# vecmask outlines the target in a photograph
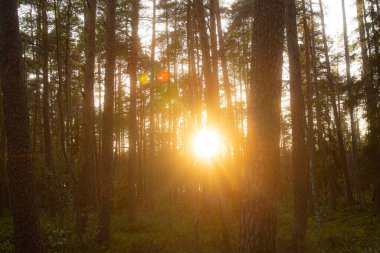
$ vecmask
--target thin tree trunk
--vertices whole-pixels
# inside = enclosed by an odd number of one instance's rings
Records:
[[[352,192],[351,183],[350,176],[349,178],[348,168],[345,150],[342,129],[341,125],[341,121],[338,109],[337,98],[338,96],[333,77],[331,67],[330,59],[328,49],[325,27],[324,12],[323,7],[322,0],[319,0],[322,31],[324,49],[325,59],[326,59],[327,77],[328,84],[331,92],[330,98],[333,109],[333,113],[336,132],[337,138],[337,142],[339,154],[340,167],[343,173],[346,191],[346,197],[349,204],[352,205],[354,204],[354,200]]]
[[[307,211],[308,173],[307,150],[305,140],[306,138],[304,130],[306,126],[304,100],[302,92],[302,83],[300,57],[298,42],[296,14],[297,15],[295,0],[287,0],[286,24],[290,74],[290,90],[291,112],[292,136],[292,158],[294,189],[294,215],[292,239],[294,252],[305,252],[306,248]]]
[[[310,41],[310,36],[308,33],[309,41],[309,45],[311,49],[311,60],[313,72],[313,84],[310,84],[310,89],[308,89],[308,93],[309,101],[311,108],[311,114],[309,117],[309,121],[310,125],[308,129],[309,141],[310,139],[309,148],[310,157],[309,171],[310,175],[311,187],[314,208],[317,214],[318,224],[321,225],[322,220],[322,216],[319,203],[318,194],[318,190],[315,175],[314,151],[314,140],[315,142],[313,131],[313,121],[312,98],[314,92],[316,99],[316,106],[317,128],[321,129],[322,124],[321,123],[322,118],[317,83],[317,71],[315,45],[314,15],[313,9],[312,0],[310,0],[311,22],[311,44]],[[321,136],[318,134],[318,140],[321,141]]]
[[[149,106],[149,125],[150,123],[149,130],[149,165],[150,173],[148,173],[149,181],[148,187],[149,191],[150,201],[154,202],[155,198],[154,188],[156,184],[155,185],[156,175],[154,165],[156,145],[155,141],[155,100],[154,102],[155,96],[156,74],[157,70],[155,68],[156,41],[156,0],[153,0],[153,9],[152,30],[151,53],[151,77],[149,91],[149,97],[150,101]],[[154,203],[150,203],[150,204],[154,206]]]
[[[146,161],[146,130],[144,127],[146,123],[146,114],[144,93],[144,89],[141,85],[138,92],[140,101],[138,111],[139,119],[138,123],[139,128],[138,133],[138,151],[137,149],[138,165],[139,171],[137,177],[137,200],[138,204],[144,203],[147,199],[146,188],[146,171],[145,167]]]
[[[305,55],[306,79],[307,85],[306,89],[307,127],[307,143],[308,159],[308,163],[311,192],[314,193],[314,184],[315,180],[314,175],[314,136],[313,132],[314,128],[313,111],[313,106],[312,102],[314,89],[313,88],[311,72],[311,53],[310,51],[311,47],[310,32],[308,24],[306,18],[306,11],[305,4],[304,0],[302,0],[302,5],[304,14],[303,22],[305,38]],[[314,195],[312,193],[312,200],[314,201]],[[314,208],[314,202],[313,203]]]
[[[33,111],[32,136],[32,147],[34,156],[34,160],[36,163],[37,155],[37,129],[40,125],[40,117],[39,115],[41,107],[40,104],[41,95],[40,92],[40,68],[38,67],[37,66],[35,72],[36,78],[34,104]],[[36,30],[36,41],[34,47],[33,57],[36,62],[40,63],[41,58],[39,52],[39,51],[41,47],[39,40],[37,40],[38,37],[41,36],[41,11],[39,7],[38,3],[36,4],[37,10],[37,15],[36,19],[37,25]]]
[[[85,56],[86,62],[85,64],[83,100],[83,108],[82,115],[83,115],[81,139],[80,156],[81,169],[79,175],[77,198],[78,207],[77,214],[77,227],[79,235],[83,235],[86,229],[87,217],[88,208],[96,203],[95,187],[96,183],[96,170],[94,134],[94,102],[95,62],[95,35],[96,13],[96,0],[86,0],[85,27],[85,37],[86,35]]]
[[[49,52],[48,24],[47,15],[47,0],[41,0],[42,18],[42,50],[43,72],[43,118],[44,140],[44,146],[45,162],[47,169],[52,169],[53,164],[52,151],[52,145],[51,128],[49,110],[50,106],[49,101],[50,90],[49,77],[49,66],[48,62]]]
[[[373,164],[379,164],[380,145],[378,124],[377,115],[378,106],[377,105],[376,92],[374,86],[374,81],[373,72],[368,52],[367,41],[364,18],[364,0],[357,0],[356,5],[357,17],[359,30],[361,51],[363,67],[363,71],[362,78],[364,84],[366,99],[367,121],[369,125],[369,139],[370,145],[373,150],[371,154]],[[379,195],[375,199],[375,209],[377,213],[380,213],[380,171],[376,178],[377,182],[374,189],[377,189]]]
[[[238,133],[237,122],[234,115],[232,99],[231,84],[229,78],[225,45],[222,27],[220,8],[219,4],[219,0],[214,0],[217,24],[219,45],[219,54],[221,61],[222,70],[223,76],[223,86],[226,94],[227,106],[228,121],[229,127],[229,133],[233,147],[235,162],[238,162],[237,158],[241,156],[241,151],[238,144]],[[239,182],[241,182],[240,175],[238,178]]]
[[[210,47],[209,40],[207,32],[206,24],[205,11],[203,3],[203,0],[195,0],[197,22],[200,35],[200,42],[202,54],[202,69],[205,81],[206,90],[206,94],[207,122],[209,127],[213,127],[217,126],[218,122],[219,106],[219,92],[218,85],[214,81],[211,65]]]
[[[114,121],[114,97],[115,49],[115,44],[116,40],[115,36],[116,22],[116,8],[117,0],[107,0],[106,5],[106,49],[105,78],[104,82],[105,86],[103,118],[102,147],[102,156],[100,174],[100,202],[98,224],[99,228],[98,235],[98,240],[101,245],[107,248],[110,246],[110,233],[113,185],[113,143]]]
[[[136,110],[137,84],[137,75],[138,53],[138,46],[139,40],[138,36],[140,0],[133,0],[132,3],[132,20],[131,18],[132,35],[131,56],[129,69],[130,79],[130,93],[129,122],[128,135],[129,140],[128,163],[128,217],[130,222],[134,222],[136,217],[136,181],[137,159],[136,155],[137,133]]]
[[[190,112],[191,124],[195,124],[196,109],[197,89],[196,85],[194,83],[196,80],[196,70],[194,52],[194,25],[193,12],[191,0],[187,0],[187,40],[188,54],[189,76],[188,74],[189,100]]]
[[[219,86],[219,70],[218,66],[219,62],[219,57],[221,58],[222,64],[223,79],[225,91],[227,96],[227,103],[228,119],[226,131],[228,137],[232,144],[235,155],[235,159],[237,157],[236,153],[238,153],[237,142],[237,134],[232,107],[231,89],[228,76],[228,72],[222,30],[219,4],[219,0],[210,0],[210,23],[211,37],[212,51],[213,71],[215,83]],[[220,182],[218,182],[220,195],[219,206],[220,217],[222,226],[222,231],[225,248],[225,252],[232,252],[233,249],[231,244],[230,223],[228,220],[231,216],[227,208],[226,193],[228,186],[226,180],[223,180],[224,175],[219,175]],[[217,46],[217,37],[219,40],[219,52]],[[233,155],[231,151],[229,155]],[[238,184],[241,182],[238,179]]]
[[[4,94],[0,93],[0,217],[4,215],[6,209],[8,209],[8,193],[9,195],[8,188],[8,184],[6,178],[7,178],[6,159],[6,137],[4,120],[3,99],[3,95]],[[2,85],[0,81],[0,88],[1,86]]]
[[[102,114],[103,116],[102,109],[102,87],[101,62],[102,61],[98,60],[97,67],[97,73],[98,93],[98,116],[96,121],[97,125],[98,137],[98,143],[95,143],[97,147],[96,146],[97,152],[97,161],[96,159],[97,165],[97,176],[96,174],[97,180],[97,199],[99,203],[100,201],[100,174],[101,168],[102,148],[102,135],[103,137],[102,130]]]
[[[71,83],[72,75],[70,61],[70,55],[71,27],[72,5],[72,4],[71,0],[68,0],[67,8],[66,27],[66,31],[65,54],[65,91],[66,113],[66,129],[65,133],[66,137],[66,148],[67,148],[69,152],[68,152],[70,155],[70,144],[71,114],[71,93],[70,95],[71,89]]]
[[[54,0],[55,27],[56,35],[56,49],[57,61],[58,83],[58,90],[57,97],[58,103],[59,125],[59,129],[60,133],[59,134],[60,144],[65,163],[65,167],[66,167],[64,171],[67,173],[71,171],[70,164],[66,149],[65,132],[65,118],[63,108],[62,100],[63,80],[62,71],[61,48],[61,34],[60,25],[61,27],[60,20],[60,9],[59,11],[60,2],[58,0]]]
[[[189,94],[190,120],[190,129],[193,130],[197,124],[196,119],[198,111],[197,109],[198,103],[198,89],[196,81],[197,80],[196,73],[195,57],[194,52],[195,48],[194,33],[195,33],[194,26],[194,12],[193,5],[191,0],[187,0],[187,37],[188,59],[189,70],[188,79]],[[191,179],[191,192],[192,198],[193,218],[194,238],[195,242],[194,248],[198,251],[199,241],[199,203],[198,178],[194,175],[197,173],[192,173]]]
[[[219,87],[219,83],[218,58],[218,54],[217,35],[216,20],[215,1],[217,0],[210,0],[210,36],[211,48],[212,56],[211,54],[212,68],[212,72],[215,85]]]
[[[359,178],[359,171],[357,139],[357,135],[355,126],[354,109],[354,96],[352,87],[353,81],[351,75],[351,67],[349,46],[347,30],[347,25],[345,4],[345,0],[341,0],[343,17],[344,46],[345,51],[346,73],[346,80],[348,92],[348,98],[350,121],[351,132],[352,152],[352,156],[353,162],[352,166],[353,174],[353,178],[356,191],[358,195],[361,208],[365,209],[365,204],[364,197],[361,185]]]

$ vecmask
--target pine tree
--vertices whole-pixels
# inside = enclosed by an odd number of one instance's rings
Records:
[[[15,253],[22,253],[26,252],[35,253],[39,253],[44,252],[42,242],[38,211],[36,200],[36,195],[33,160],[31,144],[31,134],[29,124],[27,93],[27,89],[24,77],[24,72],[22,54],[21,40],[19,32],[19,22],[17,14],[17,2],[10,0],[2,0],[0,3],[0,83],[2,84],[5,127],[7,142],[8,153],[7,158],[7,166],[9,182],[11,207],[13,219],[14,229]]]
[[[128,216],[130,221],[134,222],[136,215],[136,183],[137,161],[136,154],[137,134],[136,111],[137,83],[137,70],[138,56],[139,44],[138,33],[140,1],[138,0],[133,0],[132,5],[132,18],[131,22],[132,30],[132,39],[131,54],[129,70],[130,78],[130,99],[129,116],[128,137],[129,141],[128,164]]]
[[[94,126],[94,104],[95,54],[95,34],[96,12],[96,0],[90,0],[86,2],[85,28],[86,38],[85,54],[86,58],[83,99],[83,117],[81,143],[81,168],[78,185],[77,199],[77,229],[80,234],[84,233],[86,226],[87,215],[86,213],[88,208],[96,203],[95,198],[96,187],[95,186],[95,178],[96,173],[95,169],[96,163],[95,159]]]
[[[99,187],[100,193],[100,200],[98,225],[99,229],[98,234],[98,239],[99,243],[107,248],[110,246],[110,232],[112,203],[113,181],[113,161],[114,151],[113,146],[114,140],[113,136],[114,130],[114,95],[115,57],[115,51],[116,37],[115,33],[116,25],[116,0],[107,0],[106,5],[106,48],[105,77],[104,81],[105,85],[104,104],[102,129],[102,156],[100,172],[100,183]]]
[[[292,156],[294,195],[294,215],[292,239],[294,252],[305,252],[306,248],[307,211],[308,174],[307,150],[305,140],[305,132],[304,130],[306,125],[304,100],[302,92],[302,85],[300,57],[297,32],[296,7],[295,0],[287,0],[286,23],[288,50],[289,59],[290,79],[291,112],[292,134]]]
[[[280,136],[280,105],[282,78],[282,56],[284,37],[284,2],[277,0],[256,0],[254,4],[254,14],[252,49],[251,87],[249,96],[248,135],[248,163],[241,215],[240,248],[240,253],[270,253],[275,252],[275,242],[276,226],[275,222],[277,201],[276,184],[278,179],[280,152],[279,146]]]

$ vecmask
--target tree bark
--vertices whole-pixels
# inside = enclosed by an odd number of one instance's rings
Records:
[[[365,204],[364,197],[361,185],[359,178],[358,147],[357,140],[354,113],[354,96],[352,87],[353,81],[351,75],[351,69],[350,54],[348,38],[347,29],[347,25],[345,4],[345,0],[341,0],[343,17],[343,22],[344,44],[345,53],[346,71],[346,81],[348,92],[349,112],[350,118],[351,138],[352,148],[351,146],[353,164],[352,164],[354,187],[355,185],[356,192],[359,198],[359,201],[361,208],[365,209]]]
[[[52,145],[51,128],[49,110],[49,105],[50,107],[49,100],[50,93],[49,74],[49,66],[48,62],[49,52],[48,24],[47,13],[47,4],[48,6],[47,0],[41,0],[42,18],[42,50],[43,72],[43,102],[42,100],[43,106],[43,118],[44,140],[44,146],[45,162],[47,169],[51,170],[53,165],[52,150]]]
[[[110,246],[110,235],[111,215],[112,203],[113,181],[113,143],[114,121],[114,95],[115,57],[115,43],[116,38],[115,34],[116,24],[116,8],[117,0],[107,0],[106,5],[106,44],[105,81],[104,79],[105,89],[103,109],[102,154],[101,166],[99,176],[100,174],[100,200],[98,224],[99,228],[98,235],[98,240],[101,245],[107,248]]]
[[[15,253],[22,253],[26,252],[35,253],[39,253],[44,252],[41,235],[37,204],[36,203],[34,169],[31,142],[31,135],[29,123],[27,96],[27,88],[24,79],[24,74],[21,43],[17,10],[17,2],[10,0],[2,0],[0,3],[0,83],[2,84],[5,127],[7,139],[8,156],[7,157],[7,164],[10,193],[11,208],[13,219],[14,231]]]
[[[238,134],[237,121],[236,121],[233,109],[232,97],[231,84],[229,78],[225,45],[222,27],[221,16],[220,9],[219,0],[214,0],[216,16],[218,34],[219,46],[219,55],[221,62],[223,78],[223,86],[226,94],[227,106],[228,121],[229,129],[228,129],[231,140],[233,147],[233,151],[236,162],[238,157],[241,157],[241,151],[238,144]],[[240,177],[239,180],[240,182]]]
[[[187,36],[188,58],[188,63],[189,67],[188,76],[188,85],[189,89],[188,93],[189,105],[190,109],[191,125],[195,124],[195,120],[197,111],[196,112],[197,96],[197,86],[195,85],[196,81],[196,70],[194,52],[194,23],[192,3],[191,0],[187,0],[187,18],[186,22],[187,28]]]
[[[196,8],[196,14],[200,36],[200,42],[202,54],[202,69],[205,81],[206,90],[206,94],[207,122],[208,126],[212,128],[216,127],[218,123],[219,105],[219,89],[218,85],[214,81],[211,61],[210,50],[210,44],[207,32],[205,14],[203,0],[194,0]]]
[[[311,41],[310,38],[310,34],[307,35],[309,41],[308,46],[310,47],[307,51],[311,52],[311,63],[313,72],[312,79],[312,83],[310,83],[307,90],[308,95],[308,106],[310,110],[309,113],[310,113],[308,121],[309,122],[308,131],[308,150],[310,158],[309,159],[309,173],[311,185],[311,190],[313,201],[313,206],[317,214],[318,224],[320,225],[322,221],[322,217],[319,202],[317,185],[315,173],[314,152],[315,145],[314,130],[313,113],[312,104],[313,96],[315,93],[316,102],[316,106],[317,128],[321,130],[321,110],[319,102],[319,96],[317,84],[317,70],[315,48],[315,41],[314,20],[314,16],[313,9],[312,0],[310,0],[311,24],[310,23],[311,31]],[[318,136],[319,141],[321,136]]]
[[[57,61],[58,83],[58,90],[57,94],[59,121],[59,135],[60,144],[65,163],[65,170],[64,168],[65,173],[71,172],[71,168],[69,160],[66,149],[65,132],[65,117],[63,107],[62,95],[63,89],[62,61],[61,54],[61,32],[60,25],[61,27],[60,12],[60,3],[58,0],[54,0],[54,10],[55,20],[56,42],[56,57]]]
[[[128,217],[131,223],[135,221],[136,213],[136,181],[137,159],[136,147],[137,141],[137,133],[136,110],[137,82],[137,66],[138,60],[139,40],[138,36],[140,0],[133,0],[132,3],[132,20],[131,18],[132,35],[131,56],[129,69],[130,81],[130,98],[128,134],[129,141],[128,162]]]
[[[369,144],[372,150],[371,155],[373,164],[379,164],[380,160],[379,161],[380,147],[379,132],[377,116],[378,107],[377,104],[376,93],[374,85],[374,79],[373,72],[369,56],[367,44],[368,39],[366,33],[364,18],[364,0],[356,0],[356,7],[358,24],[360,40],[361,52],[363,68],[362,79],[364,85],[366,100],[367,121],[369,126]],[[375,209],[377,213],[380,213],[380,169],[376,177],[375,188],[378,192],[375,196]]]
[[[94,102],[95,62],[95,36],[96,14],[96,0],[86,0],[85,27],[85,64],[83,102],[83,108],[82,115],[83,115],[81,139],[80,156],[81,169],[79,175],[77,198],[78,207],[77,214],[77,228],[80,235],[84,233],[86,228],[88,208],[96,203],[96,169],[94,134]]]
[[[8,199],[9,195],[8,188],[8,184],[6,178],[7,178],[6,159],[6,137],[4,120],[3,99],[3,94],[0,94],[0,217],[4,214],[6,209],[8,209]],[[2,85],[0,80],[0,87]]]
[[[292,136],[292,158],[293,174],[294,196],[294,215],[292,241],[294,252],[305,252],[306,248],[307,211],[308,173],[307,150],[305,140],[306,136],[304,130],[306,126],[304,98],[302,92],[302,83],[300,59],[297,30],[296,9],[295,0],[287,0],[286,23],[289,62],[290,76],[290,90],[291,112]]]
[[[215,0],[210,0],[210,36],[211,48],[212,56],[211,54],[212,66],[212,70],[214,82],[215,84],[213,85],[219,86],[219,82],[218,59],[218,50],[216,20]]]
[[[39,67],[35,69],[36,80],[34,102],[33,111],[32,136],[32,148],[34,157],[36,158],[37,152],[37,128],[40,127],[41,120],[40,115],[41,105],[40,78],[40,69]],[[37,11],[36,23],[37,21],[36,28],[36,38],[37,38],[42,35],[41,34],[41,11],[39,7],[39,3],[37,1],[36,5]],[[40,40],[36,40],[34,47],[33,57],[36,61],[36,62],[40,63],[41,59],[41,55],[40,57],[39,51],[41,47]]]
[[[275,244],[276,226],[275,222],[277,201],[277,195],[276,188],[279,166],[280,152],[279,148],[280,138],[280,118],[282,75],[282,58],[284,35],[284,3],[280,0],[255,0],[253,15],[254,16],[252,46],[252,53],[251,86],[249,98],[248,143],[248,165],[245,177],[247,181],[245,186],[241,214],[240,253],[275,253]]]
[[[354,204],[354,200],[351,185],[351,181],[349,176],[346,156],[340,117],[338,110],[337,99],[336,100],[337,93],[332,73],[330,59],[328,49],[325,27],[324,12],[323,7],[322,0],[319,0],[322,31],[324,49],[323,49],[325,57],[326,62],[327,78],[328,83],[331,93],[330,98],[333,111],[334,120],[337,138],[337,142],[339,154],[340,167],[343,173],[346,191],[346,197],[349,204],[352,205]]]
[[[149,91],[149,97],[150,101],[149,106],[149,152],[150,162],[149,160],[150,171],[148,189],[149,187],[149,196],[153,198],[150,200],[154,202],[154,195],[155,195],[154,191],[155,179],[156,179],[155,174],[153,161],[155,156],[156,146],[155,131],[155,113],[154,109],[155,105],[155,95],[156,75],[157,71],[155,65],[156,43],[156,0],[153,0],[153,8],[152,31],[151,54],[151,77]],[[153,204],[155,203],[150,203]]]
[[[71,29],[72,7],[72,1],[68,0],[67,7],[66,26],[66,30],[65,53],[65,89],[66,111],[66,129],[65,133],[66,139],[65,137],[66,146],[70,154],[71,134],[71,119],[72,121],[71,112],[71,86],[72,74],[70,60],[71,49],[70,45],[71,39]]]

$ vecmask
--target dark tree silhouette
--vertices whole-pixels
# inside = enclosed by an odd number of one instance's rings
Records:
[[[140,1],[138,0],[133,0],[132,3],[132,18],[131,22],[132,30],[132,45],[129,72],[131,80],[130,85],[130,97],[129,120],[129,145],[128,168],[129,173],[128,182],[128,214],[130,221],[134,222],[136,214],[136,179],[137,161],[136,152],[137,134],[136,111],[137,83],[137,71],[138,55],[139,45],[138,32]]]
[[[17,2],[10,0],[2,0],[0,3],[0,83],[2,84],[5,125],[8,152],[7,161],[7,166],[9,181],[11,207],[13,218],[14,227],[15,253],[39,253],[44,252],[42,243],[38,212],[36,204],[34,171],[28,110],[27,97],[27,90],[24,75],[21,42],[19,31],[19,23],[17,13]]]
[[[289,58],[290,80],[291,112],[292,136],[292,155],[294,198],[294,212],[293,233],[292,237],[293,243],[293,248],[294,252],[305,252],[306,246],[307,212],[308,175],[308,158],[305,140],[305,132],[304,130],[306,126],[304,98],[302,92],[302,83],[300,59],[297,31],[296,7],[295,0],[286,0],[287,2],[286,9],[287,7],[286,24],[288,51]]]
[[[106,52],[105,75],[105,88],[104,101],[102,143],[102,156],[100,172],[100,183],[99,187],[100,193],[99,219],[98,224],[99,228],[98,239],[101,244],[106,247],[110,247],[110,235],[111,215],[112,203],[113,181],[113,157],[114,153],[113,144],[114,122],[114,95],[115,55],[115,40],[116,18],[116,0],[107,0],[106,5]]]
[[[77,228],[80,234],[84,233],[86,226],[87,214],[86,214],[88,207],[96,203],[95,195],[96,189],[95,182],[96,176],[96,170],[94,132],[94,87],[95,51],[95,33],[96,11],[96,0],[90,0],[86,2],[85,26],[86,38],[85,54],[86,58],[83,99],[83,126],[81,140],[81,168],[78,185],[77,194],[77,213]]]
[[[284,36],[284,3],[280,0],[255,0],[254,5],[254,13],[252,52],[252,72],[249,108],[248,159],[248,165],[246,173],[246,179],[241,214],[240,253],[270,253],[275,252],[275,239],[276,225],[275,220],[277,200],[276,185],[278,179],[280,151],[279,147],[280,133],[280,106],[282,75],[282,56]]]

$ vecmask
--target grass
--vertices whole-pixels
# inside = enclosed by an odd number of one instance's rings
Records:
[[[380,252],[380,221],[379,217],[375,217],[370,211],[363,211],[353,208],[344,208],[338,211],[328,213],[327,209],[323,212],[325,215],[323,223],[319,227],[316,216],[308,218],[307,244],[307,252],[314,253],[376,253]],[[281,207],[279,212],[278,250],[279,253],[288,253],[292,252],[290,246],[292,214],[291,208],[287,207]]]
[[[154,212],[145,212],[139,215],[135,224],[129,223],[125,212],[118,211],[113,215],[112,226],[112,249],[108,252],[117,253],[127,252],[132,253],[192,253],[225,252],[219,217],[216,213],[209,213],[201,215],[199,226],[199,244],[196,243],[193,216],[189,209],[180,206],[173,209],[161,208]],[[372,215],[370,211],[363,211],[355,209],[342,207],[339,211],[331,212],[324,210],[325,218],[323,224],[319,226],[315,217],[310,217],[308,221],[307,242],[307,252],[314,253],[375,253],[380,252],[380,219]],[[60,226],[50,220],[43,218],[43,236],[49,252],[104,252],[95,245],[94,241],[96,230],[96,215],[90,218],[88,233],[84,239],[84,244],[80,248],[78,239],[75,235],[74,222],[69,222],[64,226]],[[278,240],[277,245],[278,253],[288,253],[292,252],[290,245],[292,224],[292,212],[291,203],[289,202],[280,206],[278,213]],[[5,253],[12,252],[13,248],[12,241],[12,225],[9,216],[0,219],[0,252]],[[239,216],[237,212],[231,217],[233,234],[232,241],[233,247],[237,249],[239,229],[238,223]]]

